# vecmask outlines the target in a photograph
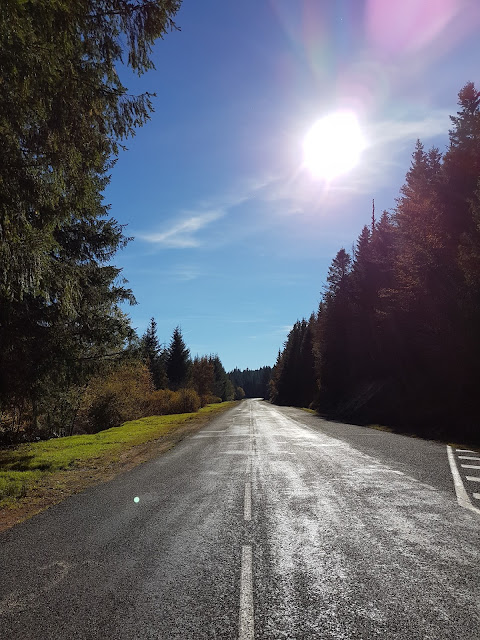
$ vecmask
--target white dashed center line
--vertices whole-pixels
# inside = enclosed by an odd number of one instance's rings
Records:
[[[245,485],[244,509],[244,520],[246,521],[250,521],[251,519],[251,482],[246,482]]]
[[[252,547],[245,544],[242,548],[241,571],[240,594],[239,631],[239,640],[254,640],[254,619],[253,594]]]

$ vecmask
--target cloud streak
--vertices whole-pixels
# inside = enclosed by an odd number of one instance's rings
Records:
[[[200,213],[190,212],[180,222],[176,222],[171,226],[163,231],[148,233],[141,233],[136,236],[149,243],[166,248],[177,248],[181,249],[197,247],[201,245],[201,241],[196,234],[225,215],[226,211],[219,209]]]
[[[377,123],[370,127],[369,136],[372,145],[385,147],[388,145],[390,152],[392,149],[390,145],[397,143],[407,143],[418,138],[423,139],[427,139],[441,135],[446,135],[450,124],[449,113],[443,110],[434,112],[423,118],[416,118],[408,120],[394,120],[390,119]]]
[[[239,186],[236,190],[215,198],[199,203],[198,210],[192,210],[182,211],[179,215],[181,220],[171,221],[163,231],[142,232],[135,234],[137,238],[161,248],[182,249],[200,248],[204,243],[200,233],[213,223],[225,217],[233,209],[253,199],[271,184],[273,178],[250,179]]]

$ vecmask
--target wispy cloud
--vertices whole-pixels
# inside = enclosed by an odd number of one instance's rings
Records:
[[[193,265],[179,265],[181,266],[174,267],[171,272],[172,275],[175,279],[186,282],[194,280],[204,275],[203,271],[197,267]]]
[[[175,220],[171,220],[161,231],[137,232],[135,237],[158,247],[168,248],[185,249],[200,247],[204,243],[201,232],[213,223],[226,216],[233,209],[255,198],[273,182],[273,178],[253,178],[242,182],[236,189],[212,198],[207,201],[201,201],[196,208],[180,212]]]
[[[388,147],[392,151],[391,145],[401,143],[408,143],[418,138],[425,140],[441,135],[446,135],[450,124],[449,116],[449,112],[445,110],[438,110],[430,113],[423,118],[401,119],[387,119],[374,124],[370,128],[368,135],[372,146],[379,147],[377,146]]]
[[[147,242],[168,248],[191,248],[200,246],[201,241],[196,234],[212,223],[223,217],[226,213],[225,210],[220,209],[216,210],[196,213],[197,212],[185,212],[183,220],[174,222],[171,226],[160,232],[142,233],[137,234],[137,237]]]

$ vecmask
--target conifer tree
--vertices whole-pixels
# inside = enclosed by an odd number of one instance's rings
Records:
[[[167,388],[168,384],[165,362],[166,357],[165,350],[161,348],[157,334],[157,325],[155,319],[152,317],[146,331],[141,340],[141,348],[143,357],[149,369],[155,389],[162,389]]]
[[[320,384],[320,400],[326,408],[330,409],[337,406],[350,383],[350,361],[349,357],[350,337],[350,330],[352,318],[350,293],[351,289],[351,257],[342,247],[333,260],[328,272],[324,307],[322,315],[322,344],[320,348],[321,369]]]
[[[186,346],[179,326],[177,326],[173,332],[171,341],[167,351],[166,364],[166,372],[171,390],[177,390],[187,386],[191,362],[190,359],[190,351]]]

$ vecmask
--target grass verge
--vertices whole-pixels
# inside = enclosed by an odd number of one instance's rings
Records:
[[[235,402],[207,405],[196,413],[148,417],[126,423],[119,427],[113,428],[94,434],[74,436],[21,445],[16,449],[0,450],[0,532],[28,518],[71,495],[96,484],[113,479],[117,475],[170,449],[181,440],[203,426],[220,413],[234,406]]]

